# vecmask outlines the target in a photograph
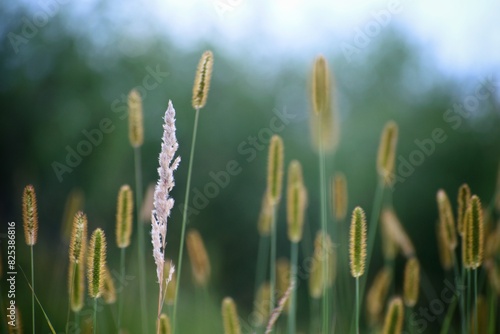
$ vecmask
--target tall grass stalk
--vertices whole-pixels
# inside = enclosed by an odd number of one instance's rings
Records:
[[[259,242],[257,260],[256,275],[254,291],[256,299],[258,292],[260,286],[265,280],[267,265],[268,267],[267,261],[269,258],[268,253],[269,255],[269,236],[259,236]]]
[[[121,289],[120,294],[118,309],[118,313],[117,330],[120,331],[121,327],[121,321],[123,310],[123,300],[124,298],[123,289]],[[120,261],[121,277],[124,278],[125,276],[125,252],[126,248],[121,248],[120,257]]]
[[[475,312],[474,310],[475,324],[475,332],[473,332],[477,334],[479,333],[478,328],[479,327],[478,322],[478,316],[477,291],[478,280],[477,273],[478,269],[474,269],[474,302],[475,308],[474,306]]]
[[[467,287],[467,291],[466,310],[466,320],[467,318],[466,325],[466,332],[470,332],[471,328],[470,324],[471,312],[471,269],[466,269],[467,281],[466,285]]]
[[[358,334],[360,333],[359,329],[360,315],[360,304],[359,285],[359,277],[356,277],[356,333]]]
[[[97,298],[94,298],[94,304],[93,321],[93,333],[96,334],[97,326]]]
[[[321,228],[323,235],[323,245],[326,245],[327,227],[327,205],[326,182],[326,172],[325,153],[323,148],[323,144],[321,130],[322,126],[318,125],[319,147],[319,162],[320,184],[320,206]],[[329,312],[328,307],[329,303],[327,289],[328,289],[327,285],[328,265],[327,260],[326,247],[323,247],[323,255],[322,259],[323,263],[322,269],[323,285],[323,298],[322,321],[322,333],[328,333],[328,316]]]
[[[77,266],[75,265],[73,265],[73,273],[71,277],[72,278],[69,283],[70,283],[70,291],[68,301],[68,307],[66,324],[65,329],[65,333],[68,333],[68,329],[70,316],[71,304],[71,300],[74,287],[74,283],[76,271]]]
[[[270,263],[270,297],[269,314],[272,314],[275,306],[276,282],[276,271],[277,235],[276,229],[277,221],[276,217],[277,215],[277,209],[275,204],[273,208],[271,231],[271,240]]]
[[[197,108],[195,114],[194,126],[191,144],[190,155],[188,167],[188,172],[187,176],[186,189],[183,212],[181,228],[181,236],[179,250],[179,254],[177,263],[178,267],[177,272],[177,280],[176,289],[173,308],[172,325],[173,333],[177,332],[176,331],[177,319],[177,305],[182,272],[182,262],[186,228],[187,218],[187,211],[189,200],[191,179],[193,160],[195,148],[200,108]]]
[[[136,203],[137,230],[138,238],[138,255],[139,277],[140,293],[141,323],[143,333],[148,333],[148,326],[146,294],[146,277],[145,256],[144,233],[144,228],[140,214],[140,210],[142,203],[142,174],[141,151],[140,145],[139,147],[134,147],[135,175],[135,183],[136,189],[135,193]]]
[[[35,294],[34,275],[34,270],[33,251],[33,245],[31,245],[30,248],[31,268],[31,283],[33,291],[32,294],[32,324],[33,328],[32,329],[33,333],[35,333],[35,322],[34,299]]]
[[[291,263],[290,280],[294,286],[294,287],[291,293],[290,307],[289,311],[288,324],[288,334],[295,334],[296,332],[296,287],[298,255],[298,242],[291,242]]]

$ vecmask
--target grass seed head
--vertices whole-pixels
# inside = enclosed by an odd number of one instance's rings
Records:
[[[413,258],[408,259],[405,266],[403,287],[404,291],[404,302],[407,307],[411,307],[415,306],[418,300],[420,280],[420,266],[418,261],[415,257],[411,257]]]
[[[25,240],[27,245],[31,246],[35,245],[37,241],[38,223],[37,203],[36,198],[35,189],[31,184],[25,187],[23,194],[23,216]]]
[[[206,286],[210,277],[211,268],[208,256],[202,239],[200,234],[197,230],[191,229],[193,230],[188,231],[186,239],[186,244],[191,264],[192,271],[194,282],[199,286]]]
[[[371,286],[368,291],[366,303],[367,313],[369,323],[372,327],[379,323],[382,319],[382,316],[386,300],[392,277],[391,271],[388,267],[384,267],[377,273]]]
[[[260,236],[265,237],[269,236],[270,234],[273,221],[273,206],[270,200],[266,191],[263,196],[262,201],[261,208],[258,221],[257,228]]]
[[[167,314],[163,313],[162,313],[159,320],[160,323],[159,328],[159,334],[170,334],[172,333],[170,319]]]
[[[458,203],[457,226],[458,231],[461,236],[463,236],[463,229],[465,216],[469,203],[471,195],[471,193],[470,189],[468,185],[464,183],[460,187],[458,191],[458,197],[457,201]]]
[[[366,255],[366,240],[367,236],[366,225],[366,219],[364,211],[361,207],[357,207],[353,210],[350,231],[350,263],[351,275],[356,278],[362,276],[364,272],[365,267]]]
[[[70,263],[83,263],[85,257],[87,238],[87,227],[88,223],[87,220],[87,216],[83,212],[79,211],[75,215],[73,222],[71,237],[70,242]]]
[[[73,312],[79,312],[83,308],[85,299],[85,266],[83,262],[74,262],[70,264],[68,271],[68,283],[70,298],[70,307]]]
[[[334,176],[332,182],[332,196],[333,204],[332,202],[333,215],[339,222],[346,218],[348,202],[347,181],[345,176],[342,172],[337,172]]]
[[[87,269],[89,293],[90,297],[94,298],[98,298],[101,296],[104,280],[106,261],[106,241],[104,231],[99,228],[93,232],[90,240],[87,264]]]
[[[284,158],[284,148],[283,141],[281,137],[277,135],[272,135],[270,142],[268,156],[268,164],[267,187],[267,194],[268,198],[272,205],[276,206],[279,202],[281,198],[283,178]]]
[[[394,181],[394,175],[395,161],[396,149],[398,138],[398,128],[397,124],[393,121],[389,121],[385,126],[382,133],[381,137],[378,151],[377,164],[377,171],[379,175],[384,181],[386,185],[392,185]]]
[[[455,225],[452,208],[446,192],[441,189],[437,192],[437,201],[439,212],[439,217],[440,225],[443,230],[447,246],[448,247],[453,250],[457,247],[457,239]]]
[[[448,246],[445,235],[444,231],[441,227],[441,223],[437,223],[436,228],[436,233],[438,249],[440,261],[442,266],[445,271],[449,270],[453,267],[455,259],[454,252]]]
[[[144,139],[143,114],[142,99],[140,95],[136,89],[132,89],[128,96],[129,127],[129,139],[133,148],[142,146]]]
[[[395,297],[390,301],[386,315],[383,329],[382,334],[398,334],[402,333],[403,321],[404,315],[403,300],[399,297]]]
[[[112,304],[116,302],[116,291],[114,282],[108,267],[106,266],[105,265],[104,274],[104,279],[102,289],[102,297],[105,303],[108,304]]]
[[[205,51],[201,57],[198,66],[196,73],[195,78],[193,89],[192,105],[194,109],[200,109],[204,107],[206,103],[208,95],[210,85],[211,77],[213,66],[213,53],[210,51]]]
[[[118,196],[117,204],[116,223],[116,240],[118,248],[125,248],[130,245],[130,241],[132,230],[133,208],[133,196],[131,188],[127,185],[123,185],[120,189]]]
[[[291,242],[299,243],[302,238],[304,219],[306,204],[306,190],[303,181],[301,164],[297,160],[293,160],[289,165],[288,171],[287,190],[287,213],[288,233],[288,237]]]
[[[330,97],[330,75],[327,60],[321,55],[316,58],[314,63],[312,77],[312,103],[313,109],[316,114],[326,113],[330,107],[331,98]]]
[[[484,246],[484,235],[483,231],[484,227],[482,206],[479,197],[474,194],[471,198],[467,212],[464,227],[464,236],[463,259],[464,266],[469,269],[476,269],[481,266],[483,260]]]
[[[229,297],[225,297],[222,302],[222,313],[224,329],[224,334],[241,334],[241,329],[238,317],[236,305],[233,299]]]

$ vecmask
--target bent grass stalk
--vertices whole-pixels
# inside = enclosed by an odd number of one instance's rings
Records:
[[[176,322],[177,306],[182,270],[182,263],[185,234],[187,219],[187,211],[189,200],[192,169],[195,147],[199,116],[200,109],[202,109],[205,105],[207,100],[213,66],[213,55],[211,51],[205,51],[200,60],[198,66],[193,87],[192,105],[195,110],[195,115],[194,126],[191,144],[190,155],[188,166],[188,170],[182,220],[181,235],[179,250],[179,255],[177,263],[179,268],[178,273],[172,320],[173,326],[173,333],[176,333]]]

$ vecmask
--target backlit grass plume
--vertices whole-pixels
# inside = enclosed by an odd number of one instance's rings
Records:
[[[316,114],[320,114],[326,112],[330,107],[330,77],[328,65],[326,59],[321,55],[316,58],[314,63],[312,77],[312,102],[313,110]]]
[[[446,192],[440,188],[437,193],[437,201],[439,212],[440,228],[443,228],[447,247],[451,249],[455,249],[457,245],[457,239],[455,225],[452,208]]]
[[[382,133],[379,145],[377,160],[377,171],[379,175],[384,181],[386,185],[391,185],[394,180],[394,173],[395,163],[396,149],[398,138],[398,128],[397,124],[393,121],[389,121],[385,126]]]
[[[160,322],[159,320],[163,304],[164,290],[163,292],[164,272],[165,258],[164,254],[166,245],[167,225],[170,214],[174,204],[174,199],[170,197],[170,193],[175,184],[174,181],[173,173],[177,168],[180,161],[180,157],[174,157],[178,147],[176,136],[175,117],[175,110],[170,100],[164,117],[163,132],[160,155],[159,156],[159,168],[157,169],[159,177],[155,188],[154,197],[153,210],[151,214],[151,234],[153,249],[153,255],[156,266],[156,271],[159,288],[157,322],[157,332],[159,329]]]
[[[38,220],[37,203],[35,191],[34,187],[31,184],[25,187],[23,194],[23,221],[25,240],[27,245],[31,246],[35,245],[37,241],[38,227]]]
[[[188,231],[186,239],[186,244],[191,264],[191,266],[194,282],[199,286],[206,286],[210,277],[211,268],[209,259],[202,239],[200,234],[197,230],[191,229],[193,230]]]
[[[404,296],[404,302],[407,307],[411,307],[415,306],[418,300],[420,281],[420,266],[418,261],[415,257],[411,257],[413,258],[408,259],[405,266],[403,287],[404,291],[403,298]]]
[[[391,282],[392,276],[390,267],[384,267],[377,273],[372,284],[369,289],[367,294],[366,301],[366,306],[368,321],[371,326],[375,326],[377,324],[381,321],[384,308],[388,292]]]
[[[71,236],[75,214],[83,209],[84,201],[84,196],[83,191],[77,188],[73,188],[68,195],[65,203],[63,217],[61,227],[61,231],[62,237],[65,242],[69,242]]]
[[[273,205],[277,205],[281,198],[283,178],[284,158],[284,148],[283,141],[279,135],[273,135],[270,141],[268,154],[267,183],[267,195],[270,201]]]
[[[162,313],[160,317],[159,324],[159,334],[172,334],[170,319],[165,313]]]
[[[476,269],[482,264],[484,248],[484,235],[483,230],[484,228],[482,206],[479,197],[474,194],[471,198],[464,223],[464,232],[463,263],[466,269]]]
[[[398,334],[402,333],[404,315],[403,300],[399,297],[395,297],[390,301],[386,315],[383,329],[382,334]]]
[[[68,274],[69,278],[68,282],[71,308],[74,312],[78,312],[82,309],[84,302],[84,292],[85,286],[84,281],[85,277],[84,273],[85,265],[86,248],[87,238],[87,226],[88,224],[86,215],[80,211],[76,213],[76,214],[73,220],[69,251],[69,259],[70,265]]]
[[[142,146],[144,138],[143,116],[142,99],[140,95],[136,89],[132,89],[128,96],[128,102],[129,124],[129,139],[132,147],[138,147]]]
[[[364,272],[366,257],[366,219],[364,211],[361,207],[356,207],[352,213],[352,217],[350,231],[350,239],[349,243],[350,247],[350,263],[351,275],[356,278],[362,276]]]
[[[200,109],[204,107],[207,100],[213,66],[213,53],[210,51],[205,51],[201,57],[198,66],[196,73],[195,78],[193,89],[192,105],[194,109]]]
[[[127,248],[130,244],[130,239],[132,231],[133,203],[133,198],[132,191],[128,185],[123,185],[120,189],[118,196],[117,206],[116,221],[116,240],[118,248]]]
[[[457,226],[458,231],[461,236],[463,235],[463,229],[466,212],[468,207],[471,195],[470,187],[466,184],[462,184],[459,189],[458,192],[458,197],[457,201],[458,203]]]
[[[347,213],[348,199],[347,185],[347,181],[345,175],[340,172],[336,172],[332,180],[332,192],[331,190],[332,198],[332,203],[333,215],[338,222],[342,221],[345,217]]]
[[[224,329],[224,334],[241,334],[241,329],[238,317],[236,305],[233,299],[229,297],[225,297],[222,302],[222,314]]]
[[[88,286],[90,298],[91,297],[95,299],[101,296],[104,280],[106,261],[106,240],[104,232],[102,229],[98,228],[92,234],[89,245],[87,263]]]
[[[287,191],[287,212],[288,234],[289,240],[293,243],[298,243],[302,238],[306,200],[306,190],[303,181],[301,164],[296,159],[290,162],[288,170]]]

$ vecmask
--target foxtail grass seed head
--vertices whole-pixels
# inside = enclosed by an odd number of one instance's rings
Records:
[[[454,252],[449,248],[442,228],[439,222],[436,226],[436,233],[438,249],[440,261],[442,266],[444,270],[449,270],[453,267],[455,259]]]
[[[213,66],[213,55],[211,51],[205,51],[201,57],[198,66],[196,73],[193,89],[192,105],[194,109],[200,109],[204,107],[207,100]]]
[[[402,333],[404,315],[403,300],[399,297],[395,297],[390,301],[386,315],[383,329],[382,334],[398,334]]]
[[[241,329],[238,317],[236,305],[233,299],[229,297],[225,297],[222,302],[222,313],[224,329],[224,334],[241,334]]]
[[[266,191],[262,199],[262,203],[257,226],[260,237],[266,237],[270,235],[273,219],[273,206],[268,196]]]
[[[387,224],[382,223],[381,226],[381,234],[382,248],[383,254],[385,259],[390,261],[394,260],[398,253],[399,249],[398,244],[397,244],[392,236],[392,231],[389,230],[389,225]]]
[[[279,299],[284,295],[290,284],[290,262],[285,258],[281,258],[276,261],[276,289]],[[288,301],[285,307],[285,312],[288,312],[289,306]]]
[[[70,298],[70,307],[73,312],[79,312],[83,308],[85,299],[85,264],[81,262],[79,263],[74,262],[70,264],[68,271],[68,283]]]
[[[406,261],[404,276],[404,280],[403,284],[404,288],[404,302],[407,307],[411,307],[415,306],[418,300],[420,280],[420,266],[418,260],[414,257],[413,257]]]
[[[171,326],[170,319],[165,313],[162,313],[160,317],[159,334],[171,334],[172,332]]]
[[[134,148],[142,146],[144,139],[143,115],[142,100],[140,95],[136,89],[132,89],[128,96],[129,127],[129,139],[131,144]]]
[[[366,219],[364,211],[361,207],[356,207],[352,213],[352,217],[350,231],[350,263],[351,275],[356,278],[362,276],[364,272],[365,267],[366,255],[366,238],[367,240],[366,232]]]
[[[114,282],[108,267],[106,266],[104,270],[104,278],[102,290],[102,297],[105,303],[108,304],[112,304],[116,302],[116,291]]]
[[[73,220],[73,224],[71,236],[69,252],[70,252],[70,263],[78,263],[83,264],[85,256],[87,239],[87,227],[88,223],[87,220],[87,216],[82,212],[80,211],[75,214],[75,216]]]
[[[176,279],[176,275],[175,270],[172,275],[171,281],[170,281],[167,286],[165,278],[163,281],[163,287],[162,292],[166,289],[165,298],[165,303],[168,305],[173,305],[174,301],[175,301],[176,285],[177,284]],[[170,259],[166,259],[165,263],[163,276],[164,278],[169,277],[172,266],[173,268],[173,263]]]
[[[264,324],[267,320],[269,316],[269,312],[271,300],[270,286],[269,282],[265,282],[258,288],[257,298],[254,304],[255,308],[256,320],[257,325],[260,326]]]
[[[458,191],[458,198],[457,200],[458,204],[457,227],[458,231],[461,236],[463,236],[463,229],[465,216],[469,203],[471,195],[471,192],[469,186],[465,183],[460,186],[460,187]]]
[[[381,216],[381,221],[383,228],[387,231],[388,235],[402,252],[405,257],[409,258],[415,255],[415,249],[412,242],[407,234],[398,218],[393,210],[387,208],[383,210]]]
[[[283,178],[284,158],[284,148],[283,141],[281,137],[277,135],[272,135],[270,142],[268,156],[268,164],[267,187],[267,194],[268,198],[272,205],[276,206],[279,202],[281,198]]]
[[[330,74],[327,62],[325,58],[321,55],[316,58],[313,68],[312,81],[312,103],[313,109],[316,114],[326,113],[330,107]]]
[[[322,296],[325,284],[328,286],[332,286],[335,279],[336,269],[336,254],[334,253],[333,244],[329,235],[328,234],[324,235],[320,230],[316,236],[314,243],[314,253],[311,265],[311,269],[309,279],[309,293],[312,298],[317,299]],[[324,281],[323,268],[326,262],[327,266],[327,282]],[[325,253],[327,258],[324,262]]]
[[[476,269],[481,266],[483,260],[484,246],[484,235],[483,230],[484,228],[482,206],[479,197],[475,195],[472,195],[466,215],[466,219],[464,227],[464,266],[469,269]]]
[[[206,286],[210,277],[211,268],[208,256],[202,239],[200,233],[196,230],[193,229],[187,232],[186,242],[188,253],[190,259],[193,277],[195,283],[199,286]]]
[[[302,170],[301,164],[297,160],[293,160],[289,165],[288,171],[287,190],[287,213],[288,233],[288,237],[291,242],[299,243],[302,238],[306,201],[306,191],[303,183]]]
[[[391,281],[392,276],[391,271],[388,267],[384,267],[377,273],[371,286],[368,291],[366,305],[367,311],[368,321],[371,326],[374,326],[380,322],[382,318],[383,311]]]
[[[27,245],[31,246],[35,245],[37,241],[38,223],[37,203],[36,198],[35,189],[31,184],[25,187],[23,194],[23,216],[25,240]]]
[[[332,187],[332,198],[333,204],[332,202],[333,215],[339,222],[346,218],[348,202],[347,181],[345,176],[342,172],[338,172],[333,176]]]
[[[130,245],[130,241],[132,230],[133,204],[133,196],[131,188],[127,185],[123,185],[120,189],[118,196],[117,206],[116,221],[116,240],[118,248],[125,248]]]
[[[164,116],[163,133],[158,171],[159,177],[155,188],[153,204],[154,208],[151,214],[151,239],[153,247],[153,255],[156,267],[157,279],[160,286],[160,294],[162,295],[161,285],[164,279],[163,272],[165,261],[164,251],[166,246],[167,226],[168,219],[174,204],[174,199],[170,197],[170,193],[175,184],[173,174],[180,162],[180,157],[174,157],[178,147],[178,143],[176,138],[175,115],[175,110],[171,101],[169,101],[167,109]]]
[[[88,257],[87,262],[87,269],[89,293],[90,297],[95,298],[99,298],[101,295],[104,282],[106,259],[106,241],[104,231],[99,228],[93,232],[90,240]]]
[[[457,247],[457,239],[454,220],[453,213],[450,202],[446,193],[444,190],[440,189],[437,193],[437,201],[439,212],[439,218],[441,227],[444,231],[445,240],[448,247],[453,250]]]
[[[71,190],[66,200],[65,205],[63,216],[61,232],[62,237],[65,243],[69,242],[70,240],[73,227],[73,223],[74,217],[77,212],[82,210],[84,205],[84,195],[82,190],[76,188]]]
[[[398,128],[397,124],[393,121],[389,121],[385,126],[382,133],[381,137],[378,151],[377,164],[377,171],[379,175],[384,181],[386,185],[392,185],[394,181],[394,173],[395,163],[396,149],[398,138]]]

